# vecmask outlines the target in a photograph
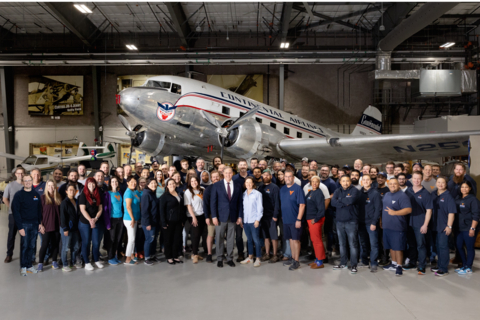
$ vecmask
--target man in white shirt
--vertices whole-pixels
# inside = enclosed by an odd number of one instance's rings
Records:
[[[430,165],[425,165],[424,169],[423,170],[423,179],[421,183],[421,184],[429,193],[433,193],[437,190],[436,185],[436,179],[433,178],[432,172],[432,166]]]

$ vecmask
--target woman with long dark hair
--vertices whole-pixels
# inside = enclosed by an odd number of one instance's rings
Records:
[[[117,250],[122,237],[123,229],[123,220],[122,197],[120,190],[120,185],[119,178],[115,176],[111,176],[108,188],[109,191],[104,194],[103,214],[107,230],[109,230],[106,236],[110,237],[111,245],[108,251],[108,263],[111,265],[117,265],[121,263],[117,256]]]
[[[478,232],[477,228],[480,216],[479,202],[473,192],[473,186],[469,181],[465,180],[460,184],[460,195],[457,196],[456,201],[457,213],[455,226],[456,240],[456,247],[462,261],[462,267],[454,271],[460,275],[473,273],[472,267],[475,256],[475,243]]]
[[[100,259],[99,248],[103,233],[103,221],[100,219],[103,211],[99,191],[95,179],[90,177],[86,181],[84,189],[79,198],[80,216],[79,229],[82,240],[82,256],[85,262],[85,269],[92,272],[94,268],[89,259],[90,251],[90,246],[92,246],[92,252],[95,264],[99,268],[103,268],[104,266]]]
[[[185,219],[185,207],[183,201],[183,197],[176,190],[176,183],[173,179],[169,179],[164,193],[160,198],[159,206],[161,223],[165,233],[164,239],[165,243],[165,255],[169,264],[182,263],[184,262],[177,258],[181,244],[181,239],[183,226]]]
[[[206,222],[203,207],[203,198],[204,188],[200,186],[200,182],[197,176],[190,176],[188,183],[188,187],[184,194],[184,202],[187,209],[187,217],[191,226],[192,254],[192,259],[194,264],[198,263],[198,260],[203,260],[203,258],[198,255],[198,249],[201,237],[206,240],[207,233]]]
[[[142,226],[145,237],[144,245],[144,249],[145,259],[144,263],[149,266],[153,265],[157,260],[155,256],[154,257],[155,252],[156,242],[154,242],[155,238],[157,224],[158,202],[156,195],[157,184],[155,179],[147,179],[147,187],[143,191],[141,199],[141,214]]]
[[[123,200],[124,212],[123,220],[126,230],[127,230],[128,240],[126,248],[126,258],[125,265],[135,265],[136,263],[134,254],[135,240],[137,228],[137,221],[139,221],[141,216],[140,209],[140,197],[137,191],[137,182],[133,176],[127,177],[127,185],[128,187],[124,194]]]
[[[61,202],[61,198],[57,191],[56,183],[51,179],[46,182],[45,192],[41,197],[43,213],[42,214],[42,221],[40,225],[42,236],[42,243],[39,254],[40,262],[37,267],[37,271],[43,271],[43,263],[49,245],[51,245],[52,269],[59,269],[57,261],[60,240],[61,236],[59,231],[60,227],[60,212],[59,210]]]
[[[66,188],[66,193],[67,197],[63,200],[60,206],[60,232],[62,240],[61,259],[62,257],[63,266],[62,270],[68,272],[72,271],[72,267],[77,260],[77,253],[79,244],[80,236],[78,228],[78,223],[80,211],[75,198],[76,191],[76,185],[72,183],[69,183]],[[69,262],[67,256],[67,251],[70,250],[71,257]],[[82,266],[81,262],[78,266]]]

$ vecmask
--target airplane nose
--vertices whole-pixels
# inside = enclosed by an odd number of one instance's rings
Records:
[[[117,102],[122,109],[123,110],[129,115],[131,115],[138,106],[139,104],[139,98],[136,93],[136,90],[133,88],[129,88],[122,90],[117,96]]]

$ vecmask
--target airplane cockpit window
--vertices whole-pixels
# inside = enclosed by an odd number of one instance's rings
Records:
[[[171,92],[174,93],[179,94],[181,95],[182,93],[181,86],[177,84],[173,84],[172,87]]]
[[[23,163],[29,165],[34,165],[37,159],[37,157],[33,156],[29,156],[29,157],[25,159]]]
[[[49,164],[48,163],[48,159],[46,158],[38,158],[36,164],[37,165]]]
[[[160,81],[149,80],[146,84],[145,86],[148,87],[158,88],[168,90],[170,89],[171,84],[170,82],[166,82]]]

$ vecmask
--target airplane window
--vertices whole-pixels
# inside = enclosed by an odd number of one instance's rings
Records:
[[[245,112],[240,112],[240,116],[241,118],[244,114],[245,116]]]
[[[315,138],[313,136],[309,136],[309,138]]]
[[[177,84],[173,84],[172,87],[171,92],[173,93],[180,94],[182,93],[181,86]]]
[[[146,87],[151,87],[165,89],[170,89],[171,84],[170,82],[166,82],[160,81],[149,80],[146,85]]]
[[[34,164],[39,165],[48,164],[48,159],[46,158],[38,158],[36,163]]]
[[[28,165],[34,165],[36,160],[38,159],[34,156],[29,156],[29,157],[25,159],[23,163],[27,164]]]
[[[274,128],[275,130],[276,128],[276,124],[272,122],[270,123],[270,127]]]
[[[301,132],[297,132],[297,138],[302,138],[302,133]]]
[[[230,115],[230,108],[225,106],[222,106],[222,113],[228,115]]]
[[[286,135],[290,134],[290,129],[286,127],[284,127],[284,134],[288,134]]]
[[[256,118],[256,120],[258,123],[262,123],[262,119],[260,118]]]

